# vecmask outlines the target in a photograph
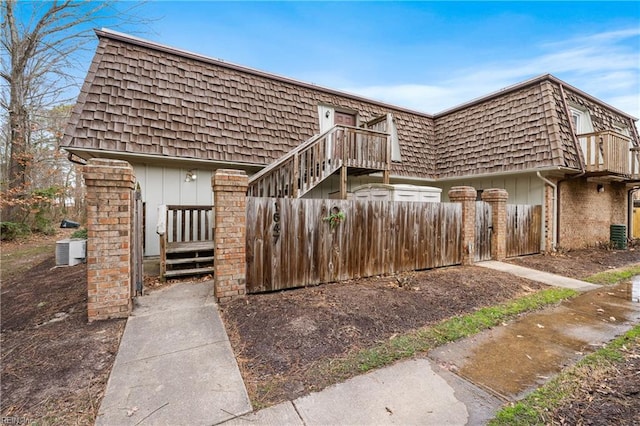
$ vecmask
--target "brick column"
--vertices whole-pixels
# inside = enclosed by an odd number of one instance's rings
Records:
[[[83,175],[86,187],[87,225],[88,236],[87,247],[87,271],[88,321],[126,317],[130,314],[132,305],[131,300],[131,250],[130,246],[132,233],[133,195],[135,180],[132,167],[125,161],[93,159],[83,167]]]
[[[492,223],[491,246],[491,258],[494,260],[504,260],[506,257],[506,234],[507,230],[506,223],[506,204],[508,197],[508,192],[503,189],[488,189],[483,191],[481,196],[482,200],[490,204],[492,208]]]
[[[246,196],[248,185],[248,177],[244,171],[221,169],[216,171],[212,179],[212,185],[214,193],[214,214],[215,220],[214,243],[214,296],[218,302],[223,303],[237,297],[245,295],[246,291]]]
[[[465,186],[457,186],[451,188],[448,193],[449,201],[462,204],[462,233],[461,237],[462,243],[462,265],[470,265],[474,263],[475,251],[474,243],[475,241],[475,229],[476,203],[477,192],[473,187]]]

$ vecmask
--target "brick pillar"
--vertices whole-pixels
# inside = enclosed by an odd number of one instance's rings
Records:
[[[212,185],[214,193],[214,213],[215,221],[214,244],[214,295],[218,302],[223,303],[237,297],[245,295],[246,291],[246,196],[248,185],[248,177],[244,171],[221,169],[216,171],[212,179]]]
[[[449,201],[462,204],[462,233],[461,237],[462,243],[462,265],[470,265],[474,263],[475,251],[474,243],[475,241],[475,229],[476,203],[477,192],[473,187],[465,186],[457,186],[451,188],[448,193]]]
[[[492,208],[492,223],[491,246],[491,258],[494,260],[504,260],[506,257],[506,234],[507,230],[506,221],[506,204],[508,197],[508,192],[503,189],[488,189],[483,191],[481,196],[482,200],[490,204]]]
[[[87,250],[88,321],[127,317],[131,311],[131,249],[133,202],[133,191],[135,184],[135,178],[132,167],[125,161],[93,159],[83,167],[83,175],[86,187],[87,229],[88,233]]]
[[[546,184],[544,186],[543,222],[544,232],[543,246],[542,248],[544,252],[550,253],[555,251],[554,238],[554,229],[553,224],[555,220],[555,215],[554,190],[550,185]],[[555,179],[549,179],[553,181]]]

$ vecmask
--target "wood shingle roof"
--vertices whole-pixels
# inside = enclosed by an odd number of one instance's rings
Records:
[[[392,175],[419,178],[433,178],[508,171],[554,166],[580,169],[579,154],[576,149],[557,79],[547,76],[510,90],[434,116],[246,68],[109,31],[98,31],[99,45],[67,128],[63,145],[71,152],[85,157],[99,151],[139,154],[161,158],[180,158],[263,166],[271,163],[319,131],[318,105],[326,105],[358,113],[362,122],[392,112],[397,129],[402,161],[392,165]],[[633,123],[631,118],[571,90],[567,95],[573,103],[588,103],[594,110],[594,125],[605,126],[615,122]]]

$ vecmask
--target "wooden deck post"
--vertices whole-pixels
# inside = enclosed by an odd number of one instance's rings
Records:
[[[506,238],[507,228],[506,224],[507,220],[506,205],[508,194],[506,190],[493,188],[484,190],[481,196],[482,200],[490,204],[492,208],[492,222],[491,245],[491,256],[492,260],[504,260],[506,257]]]
[[[340,199],[346,200],[347,198],[347,184],[348,180],[347,173],[348,170],[346,165],[343,165],[340,169]]]
[[[463,265],[470,265],[474,263],[475,251],[474,245],[476,225],[475,226],[476,210],[476,202],[477,192],[473,187],[465,186],[455,186],[448,193],[449,201],[462,204],[462,233],[461,237],[462,249],[462,254],[461,259]]]
[[[218,169],[212,178],[212,185],[214,193],[215,230],[214,237],[214,296],[218,302],[223,303],[246,294],[246,206],[248,183],[248,177],[244,171],[223,169]]]

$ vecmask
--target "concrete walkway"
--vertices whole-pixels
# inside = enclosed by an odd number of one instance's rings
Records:
[[[584,355],[640,322],[640,303],[632,303],[622,288],[608,287],[606,291],[587,291],[570,302],[525,316],[467,339],[437,348],[426,356],[408,360],[351,379],[318,392],[253,413],[222,323],[211,295],[211,283],[176,285],[142,297],[127,325],[96,423],[100,425],[189,425],[193,424],[256,425],[366,425],[373,424],[444,425],[485,424],[505,402],[517,399]],[[549,284],[585,290],[599,286],[496,262],[485,262],[479,265],[513,273]]]
[[[548,285],[572,289],[580,291],[586,291],[599,288],[600,286],[579,280],[561,276],[508,263],[496,261],[486,261],[476,263],[475,266],[479,266],[512,274],[524,278],[543,283]]]
[[[221,422],[252,410],[235,358],[212,296],[213,284],[204,282],[173,285],[137,299],[137,305],[128,321],[96,421],[96,425],[209,425]]]

